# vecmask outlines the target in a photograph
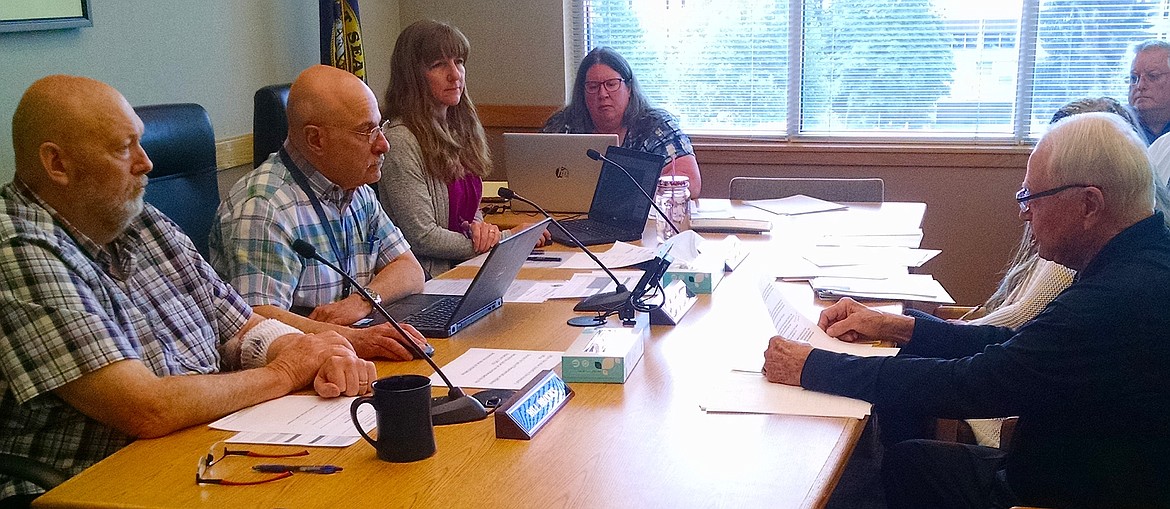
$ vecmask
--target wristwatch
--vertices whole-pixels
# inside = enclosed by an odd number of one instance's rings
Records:
[[[374,290],[367,287],[363,289],[369,296],[372,300],[370,301],[374,304],[379,304],[382,302],[382,298],[379,293]]]

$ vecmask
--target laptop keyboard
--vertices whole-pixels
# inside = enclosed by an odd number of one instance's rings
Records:
[[[621,240],[625,241],[632,240],[631,236],[641,237],[641,231],[635,232],[597,221],[586,219],[581,220],[565,221],[559,223],[585,245],[605,244]],[[571,241],[566,238],[564,242],[559,239],[561,232],[554,227],[549,229],[556,241],[571,245]]]
[[[461,300],[459,297],[449,297],[438,301],[423,309],[405,318],[403,321],[417,328],[440,329],[446,328],[452,316],[456,310]]]

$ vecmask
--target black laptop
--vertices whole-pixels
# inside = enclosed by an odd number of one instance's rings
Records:
[[[504,239],[490,251],[486,259],[465,293],[460,295],[418,294],[407,296],[385,306],[388,313],[398,321],[410,324],[427,338],[448,338],[503,305],[504,294],[513,281],[532,250],[540,239],[549,220],[546,219]],[[374,323],[385,321],[379,317]]]
[[[665,156],[611,146],[606,150],[606,157],[624,167],[637,182],[632,181],[622,170],[607,162],[603,164],[587,218],[573,220],[559,221],[560,226],[566,229],[585,245],[609,244],[618,241],[633,241],[641,238],[651,206],[650,202],[638,187],[639,186],[652,196],[657,185],[657,180],[666,160]],[[574,245],[567,234],[555,225],[549,227],[554,241],[570,246]]]

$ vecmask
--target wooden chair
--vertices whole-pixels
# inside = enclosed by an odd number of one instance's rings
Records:
[[[786,178],[764,177],[734,177],[729,184],[729,198],[740,200],[750,200],[782,198],[795,195],[803,195],[834,202],[884,202],[884,181],[879,178],[847,179],[837,178]]]

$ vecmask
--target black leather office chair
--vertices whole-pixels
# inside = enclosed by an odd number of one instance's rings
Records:
[[[140,144],[153,163],[145,193],[145,199],[177,223],[192,240],[202,256],[207,259],[210,229],[219,201],[214,131],[206,111],[201,105],[188,103],[141,106],[134,108],[146,127]]]
[[[64,482],[68,477],[65,473],[39,461],[21,456],[0,453],[0,475],[30,482],[35,485],[47,491]],[[30,502],[30,497],[19,495],[14,498],[6,498],[0,505],[19,507],[24,506]]]
[[[269,155],[279,150],[287,136],[287,121],[286,108],[290,84],[269,85],[260,89],[254,94],[253,145],[253,167],[257,167],[267,159]]]

